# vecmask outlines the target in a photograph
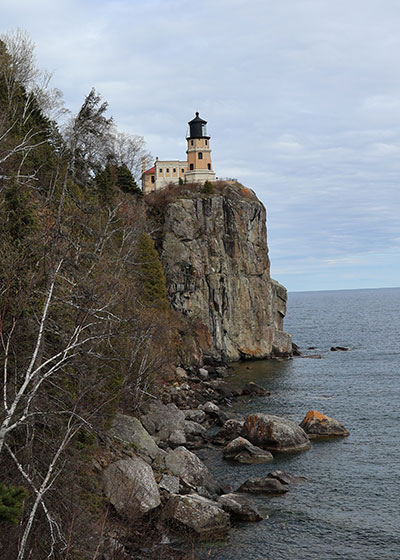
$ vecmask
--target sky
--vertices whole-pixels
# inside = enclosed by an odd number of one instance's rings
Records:
[[[389,287],[400,286],[400,6],[399,0],[200,0],[34,0],[0,0],[0,33],[22,28],[36,45],[37,66],[52,72],[52,85],[63,92],[66,106],[75,113],[93,86],[109,104],[109,111],[121,131],[144,136],[150,152],[161,159],[185,159],[187,123],[197,111],[208,122],[214,168],[218,177],[232,177],[254,190],[267,209],[267,222],[272,276],[292,291]]]

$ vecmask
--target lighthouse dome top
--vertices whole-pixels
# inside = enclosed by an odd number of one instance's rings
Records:
[[[189,122],[189,134],[188,138],[191,139],[201,138],[205,138],[209,139],[210,138],[207,134],[206,126],[207,122],[199,116],[199,112],[195,112],[196,117]]]

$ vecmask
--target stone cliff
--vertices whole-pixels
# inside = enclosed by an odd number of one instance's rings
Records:
[[[173,308],[200,321],[208,331],[212,356],[232,361],[242,358],[263,358],[281,355],[290,355],[292,351],[291,337],[283,331],[283,320],[286,310],[286,288],[271,279],[266,230],[266,210],[253,191],[234,183],[216,183],[215,194],[204,194],[184,189],[179,191],[164,204],[162,232],[159,244],[171,303]]]

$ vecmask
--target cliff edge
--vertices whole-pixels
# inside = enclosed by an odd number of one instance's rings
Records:
[[[168,200],[164,200],[162,232],[159,244],[172,307],[183,314],[199,320],[208,330],[211,353],[214,357],[232,361],[245,358],[265,358],[292,354],[291,336],[283,331],[283,320],[286,310],[286,289],[270,277],[270,264],[268,254],[265,208],[252,191],[236,183],[215,183],[215,193],[194,192],[185,188],[176,191]]]

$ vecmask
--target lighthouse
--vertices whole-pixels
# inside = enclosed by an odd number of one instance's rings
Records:
[[[210,141],[210,136],[208,136],[206,127],[207,122],[199,116],[199,112],[196,112],[195,118],[188,123],[189,127],[189,132],[187,138],[187,162],[186,181],[191,182],[202,183],[207,180],[211,181],[215,181],[215,174],[212,168]]]

